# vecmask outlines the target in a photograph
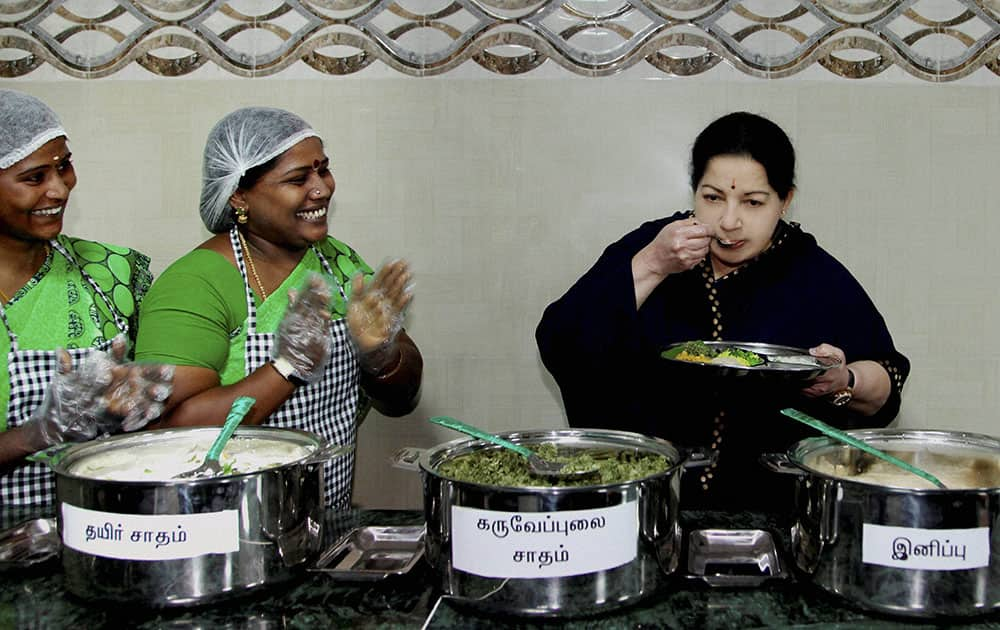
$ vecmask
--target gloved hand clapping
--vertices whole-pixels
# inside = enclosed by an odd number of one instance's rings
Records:
[[[90,440],[102,434],[120,430],[135,431],[162,414],[165,399],[171,394],[174,368],[168,365],[126,363],[127,340],[122,334],[113,340],[110,354],[96,350],[87,355],[74,371],[70,355],[65,350],[59,350],[59,368],[47,389],[42,403],[23,426],[30,444],[38,450],[63,442],[76,442]]]
[[[275,360],[284,359],[293,369],[292,376],[309,383],[318,381],[322,376],[331,352],[332,346],[329,324],[330,319],[329,306],[331,295],[330,286],[322,276],[316,273],[311,273],[300,291],[292,293],[287,310],[276,332],[276,338],[271,350],[271,358]]]
[[[360,274],[352,279],[352,291],[348,306],[347,320],[350,333],[359,353],[359,360],[363,369],[370,373],[378,373],[398,357],[396,338],[402,327],[406,308],[413,298],[410,268],[404,260],[394,260],[382,266],[367,285]]]

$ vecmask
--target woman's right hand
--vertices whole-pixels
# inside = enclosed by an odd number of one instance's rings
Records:
[[[714,232],[710,226],[699,222],[694,217],[684,220],[671,222],[664,227],[644,250],[644,261],[651,272],[664,276],[690,270],[708,255],[711,242],[714,237]]]
[[[663,227],[653,240],[632,257],[632,269],[636,306],[640,308],[652,292],[667,276],[691,269],[707,256],[714,233],[709,226],[699,222],[693,218],[672,222]]]
[[[49,384],[42,402],[23,426],[27,442],[34,451],[59,443],[91,440],[104,433],[112,433],[120,430],[135,431],[161,415],[166,400],[171,393],[174,370],[173,366],[157,364],[137,364],[124,361],[128,342],[122,334],[113,340],[110,352],[94,351],[88,354],[74,370],[70,354],[63,350],[58,350],[59,362],[58,370]]]
[[[293,369],[292,375],[307,383],[318,381],[322,376],[331,352],[332,344],[329,325],[330,319],[329,306],[331,295],[331,287],[322,276],[312,272],[301,290],[291,295],[287,311],[277,330],[275,342],[271,351],[271,359],[286,361]]]

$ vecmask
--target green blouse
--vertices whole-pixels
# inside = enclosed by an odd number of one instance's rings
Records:
[[[98,346],[119,333],[108,304],[98,296],[81,271],[95,281],[122,319],[128,321],[130,342],[135,340],[139,306],[152,281],[148,256],[128,248],[60,235],[58,241],[72,256],[76,265],[52,248],[39,270],[4,306],[7,321],[17,337],[19,350],[53,350],[59,348],[82,348]],[[0,366],[0,430],[6,430],[10,385],[6,359]],[[0,336],[0,351],[5,358],[10,350],[10,335],[5,331]]]
[[[245,347],[247,312],[244,283],[237,268],[218,252],[197,248],[181,257],[159,276],[143,302],[140,317],[140,332],[136,346],[136,360],[209,368],[220,374],[220,384],[228,385],[245,378],[245,357],[241,349]],[[344,295],[350,295],[350,279],[358,273],[372,275],[372,269],[347,245],[331,237],[316,245],[331,266],[334,276],[331,280],[343,290],[332,292],[331,315],[334,320],[346,316],[347,305]],[[310,271],[326,274],[317,256],[310,249],[289,276],[266,300],[270,312],[284,313],[288,300],[288,290],[300,287]],[[257,332],[275,332],[281,318],[258,318]],[[260,296],[254,293],[255,304],[261,308]]]

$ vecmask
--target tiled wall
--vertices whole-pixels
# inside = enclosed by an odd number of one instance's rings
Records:
[[[106,77],[137,65],[156,75],[167,77],[189,75],[208,65],[242,77],[267,76],[307,67],[320,74],[348,75],[378,63],[410,76],[439,75],[473,63],[491,73],[511,75],[531,72],[548,61],[583,77],[613,75],[637,66],[661,76],[689,76],[704,73],[723,61],[749,76],[768,78],[788,77],[819,65],[837,77],[870,78],[895,65],[915,77],[930,81],[951,81],[980,71],[999,75],[998,46],[1000,3],[996,0],[727,0],[570,0],[562,3],[531,0],[10,0],[0,4],[0,27],[9,27],[0,43],[0,76],[23,76],[47,65],[66,75],[84,78]]]
[[[854,272],[883,312],[899,347],[914,362],[900,421],[903,426],[951,428],[997,434],[1000,397],[1000,275],[994,260],[1000,225],[996,188],[1000,127],[995,0],[895,2],[638,2],[620,11],[604,10],[617,2],[572,2],[553,8],[537,1],[367,3],[286,0],[265,31],[278,39],[248,40],[225,24],[267,14],[277,0],[175,0],[59,2],[13,1],[0,4],[0,21],[11,22],[11,6],[29,17],[0,32],[0,66],[21,75],[0,84],[37,94],[63,116],[80,176],[67,217],[67,232],[136,246],[152,255],[156,272],[207,237],[197,215],[201,153],[206,132],[222,115],[241,105],[262,104],[292,109],[314,124],[326,140],[338,186],[330,230],[375,263],[390,255],[407,257],[417,272],[417,296],[407,325],[427,360],[423,401],[405,420],[371,415],[360,435],[357,499],[369,506],[419,506],[419,476],[389,467],[388,457],[401,446],[429,447],[454,436],[422,419],[446,413],[495,430],[564,426],[557,389],[537,358],[533,335],[541,311],[593,262],[606,245],[643,221],[690,205],[686,160],[694,136],[710,119],[737,108],[767,114],[788,130],[799,151],[798,187],[790,218],[799,221]],[[758,40],[738,25],[756,15],[789,16],[759,23],[776,29],[818,13],[885,18],[817,36],[810,50],[764,72],[735,51]],[[641,46],[627,45],[643,26],[615,27],[623,71],[612,77],[590,78],[616,69],[576,63],[579,51],[600,52],[602,39],[574,35],[569,23],[590,11],[604,25],[638,16],[661,25]],[[656,66],[658,41],[684,29],[724,61],[682,77]],[[514,78],[486,62],[484,39],[507,31],[521,33],[542,64]],[[874,77],[850,80],[827,59],[847,35],[875,41],[883,62]],[[336,52],[308,43],[331,32],[349,32],[368,61],[360,71],[347,62],[314,68],[306,51]],[[451,45],[405,25],[434,24],[434,32],[476,34],[432,68],[430,55]],[[483,15],[508,15],[489,28],[440,26],[478,8]],[[347,17],[293,30],[292,15],[335,11]],[[168,40],[195,20],[220,34]],[[933,40],[941,44],[936,63],[906,51]],[[905,21],[935,24],[921,39],[894,26]],[[152,60],[154,53],[182,60],[173,78]],[[269,67],[240,67],[240,54],[273,61]],[[704,17],[680,25],[670,21],[679,8]],[[417,66],[395,58],[394,48],[417,51]],[[986,29],[964,38],[946,34],[981,22]],[[968,43],[966,54],[942,44],[941,35]],[[431,6],[441,17],[416,20],[417,6]],[[135,26],[170,14],[171,26]],[[787,50],[770,44],[769,64]],[[88,26],[66,36],[65,22]],[[202,62],[194,69],[186,65],[196,51]],[[55,23],[50,40],[37,33]],[[170,52],[149,43],[175,43]]]

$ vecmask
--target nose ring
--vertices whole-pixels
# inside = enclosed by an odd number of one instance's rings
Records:
[[[315,188],[317,189],[313,189],[312,193],[316,196],[322,195],[321,194],[321,192],[319,188]]]

